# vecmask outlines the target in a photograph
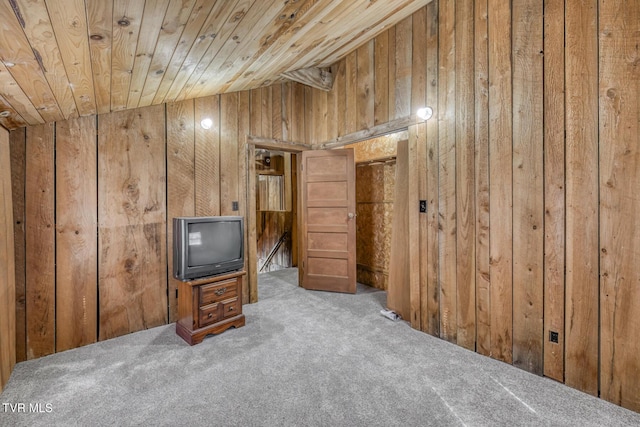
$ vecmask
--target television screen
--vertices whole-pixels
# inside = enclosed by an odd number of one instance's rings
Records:
[[[239,221],[210,222],[192,223],[188,225],[188,267],[197,267],[231,260],[242,258],[242,241],[237,237],[242,235],[241,225]]]
[[[212,276],[242,269],[244,265],[244,240],[243,217],[237,216],[213,216],[209,217],[179,217],[173,219],[174,277],[179,280],[188,280]]]

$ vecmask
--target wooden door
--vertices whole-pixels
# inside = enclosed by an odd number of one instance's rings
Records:
[[[301,198],[300,220],[301,228],[301,260],[299,277],[301,286],[307,289],[351,293],[356,293],[356,267],[355,170],[353,149],[341,149],[340,150],[306,151],[302,153],[300,182]]]

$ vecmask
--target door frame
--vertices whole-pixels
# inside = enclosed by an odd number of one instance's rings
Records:
[[[401,131],[409,131],[410,155],[409,180],[411,187],[409,206],[418,206],[418,200],[426,199],[426,186],[423,182],[427,176],[420,177],[420,171],[426,172],[426,122],[414,115],[374,126],[367,130],[359,131],[317,144],[312,144],[246,135],[246,179],[247,187],[245,205],[245,249],[248,281],[247,291],[249,303],[258,302],[256,221],[255,166],[254,161],[256,148],[261,148],[289,152],[296,155],[297,168],[300,164],[301,152],[307,150],[320,150],[338,148],[357,142]],[[411,317],[410,322],[413,328],[421,329],[421,314],[423,310],[420,292],[427,279],[426,274],[421,274],[420,258],[424,256],[426,249],[421,237],[426,224],[426,218],[419,218],[417,212],[410,211],[410,227],[420,225],[421,233],[410,233],[409,240],[410,247],[417,250],[411,254],[410,265],[410,293]],[[300,208],[300,190],[298,186],[298,212]],[[301,246],[298,245],[298,254]]]
[[[245,158],[247,175],[246,180],[247,184],[245,222],[245,250],[248,284],[248,298],[250,303],[258,302],[257,269],[257,245],[256,222],[256,182],[255,153],[256,149],[266,149],[291,153],[296,156],[296,167],[299,167],[299,163],[302,151],[311,150],[315,149],[311,145],[295,142],[282,141],[273,139],[262,138],[246,135],[246,152]],[[300,199],[297,196],[297,210],[299,213]],[[299,215],[296,216],[295,220],[299,230]],[[298,252],[300,251],[298,244]]]

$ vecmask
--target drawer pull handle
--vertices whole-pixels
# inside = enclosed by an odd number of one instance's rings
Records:
[[[207,317],[210,318],[214,317],[213,316],[213,313],[209,313]]]
[[[230,306],[228,309],[228,311],[233,311],[233,306]]]
[[[214,293],[218,296],[223,295],[227,290],[227,289],[225,286],[224,288],[216,290]]]

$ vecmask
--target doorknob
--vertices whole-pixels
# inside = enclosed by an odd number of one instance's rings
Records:
[[[348,219],[350,220],[354,219],[357,215],[353,213],[348,213]]]

